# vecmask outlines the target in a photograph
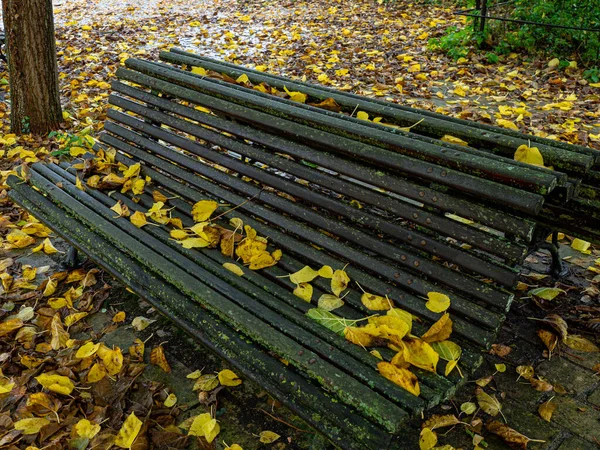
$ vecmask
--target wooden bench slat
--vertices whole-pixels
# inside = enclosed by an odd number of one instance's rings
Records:
[[[392,154],[386,150],[322,131],[294,122],[235,104],[180,86],[130,70],[119,68],[117,72],[119,78],[155,89],[233,117],[258,128],[274,130],[305,143],[343,155],[354,157],[409,176],[414,176],[450,187],[459,191],[524,212],[535,214],[539,212],[544,200],[543,196],[453,170],[442,168],[433,164],[396,153]]]
[[[281,248],[288,252],[300,253],[306,257],[310,257],[317,264],[327,264],[333,267],[343,266],[344,262],[331,258],[323,252],[292,238],[286,233],[280,233],[271,227],[265,228],[264,224],[241,214],[240,210],[246,210],[254,215],[260,214],[262,219],[268,220],[274,224],[280,224],[288,219],[278,215],[271,217],[272,213],[256,203],[249,202],[237,208],[236,215],[243,218],[244,222],[249,224],[266,235]],[[171,190],[193,201],[208,196],[215,199],[238,205],[245,202],[248,198],[241,197],[200,178],[186,173],[180,169],[166,165],[159,170],[175,176],[200,189],[200,193],[191,189],[174,180],[170,180],[163,175],[142,165],[142,171]],[[410,310],[416,314],[436,320],[438,316],[425,308],[424,301],[388,285],[387,290],[392,298],[400,298],[402,308]],[[455,318],[455,331],[469,340],[490,345],[494,333],[487,332],[466,322],[460,317]],[[114,147],[134,156],[138,160],[160,165],[163,164],[161,160],[109,135],[103,135],[102,140]],[[478,306],[470,302],[466,302],[461,298],[454,295],[452,308],[459,314],[466,314],[471,317]],[[351,270],[351,277],[356,280],[364,286],[377,286],[381,281],[365,273]],[[389,270],[381,262],[369,259],[371,264],[366,264],[367,269],[379,266],[379,273],[384,276]],[[417,278],[410,278],[414,281],[407,286],[420,287],[424,293],[429,292],[422,288],[421,281]],[[319,245],[326,244],[332,239],[319,235]],[[399,272],[393,271],[387,278],[394,282],[398,281],[394,275]],[[296,226],[285,225],[285,229],[289,231]],[[352,251],[347,261],[352,261]],[[490,311],[483,313],[489,318]],[[482,320],[478,315],[477,319]]]
[[[451,134],[477,146],[495,151],[510,157],[520,145],[529,145],[529,141],[537,143],[547,162],[558,168],[564,168],[582,173],[589,168],[589,159],[600,161],[600,152],[590,148],[534,136],[507,129],[501,129],[487,124],[460,119],[425,110],[419,110],[400,104],[390,103],[374,98],[367,98],[350,93],[337,91],[328,87],[290,79],[217,60],[173,48],[168,52],[164,51],[160,53],[160,59],[178,64],[187,64],[191,66],[199,66],[237,78],[245,72],[254,83],[264,82],[282,90],[284,86],[291,90],[299,90],[321,101],[331,97],[339,104],[353,110],[358,104],[362,110],[372,115],[394,118],[400,126],[411,126],[425,116],[429,119],[414,127],[415,132],[439,138],[445,134]],[[583,159],[577,155],[589,156]]]
[[[190,301],[166,283],[151,276],[147,272],[139,270],[139,265],[109,243],[88,229],[38,193],[25,190],[21,180],[11,177],[11,198],[31,212],[40,220],[81,250],[91,255],[97,263],[115,276],[121,278],[131,289],[141,293],[152,305],[217,354],[239,369],[248,377],[267,389],[282,402],[315,428],[323,432],[338,445],[348,449],[379,448],[387,448],[390,436],[339,401],[326,395],[321,389],[277,360],[241,338],[238,333],[201,308],[190,308]]]
[[[126,67],[178,85],[191,88],[199,92],[288,120],[295,124],[309,125],[313,130],[321,130],[331,134],[330,140],[335,140],[340,136],[391,151],[384,153],[387,163],[394,161],[399,153],[462,173],[468,173],[482,179],[492,180],[502,184],[510,184],[524,190],[542,194],[550,193],[557,186],[557,175],[551,171],[536,171],[525,165],[519,166],[504,162],[504,158],[489,157],[478,150],[465,148],[451,149],[413,138],[408,134],[395,134],[378,126],[369,126],[367,122],[351,117],[341,116],[322,109],[261,93],[257,91],[206,77],[201,77],[163,64],[134,59],[127,59]],[[295,131],[295,126],[286,131],[291,132]]]
[[[522,261],[526,250],[524,246],[476,229],[447,218],[428,213],[419,207],[401,203],[397,200],[366,189],[307,166],[228,137],[222,134],[146,107],[117,96],[111,95],[110,100],[111,104],[135,113],[154,122],[163,124],[257,161],[316,184],[356,198],[379,207],[385,207],[397,217],[401,217],[417,223],[423,227],[447,234],[458,239],[466,237],[463,241],[472,245],[492,251],[496,255],[516,261]],[[392,224],[379,217],[372,217],[360,210],[346,207],[338,201],[320,195],[319,199],[303,197],[310,202],[323,206],[327,203],[336,202],[329,209],[355,222],[365,225],[373,223],[376,230],[385,232],[409,245],[431,253],[430,247],[436,247],[434,253],[442,258],[449,259],[466,268],[492,278],[507,286],[514,286],[518,272],[513,268],[501,265],[498,261],[491,263],[460,249],[442,242],[427,244],[432,235],[423,235],[413,229]],[[289,190],[295,185],[285,178],[280,183],[271,172],[268,176],[272,181],[255,178],[279,190],[296,197],[302,197],[307,188]],[[111,117],[117,121],[120,116],[116,113],[110,113],[115,115]],[[412,239],[407,239],[407,233],[411,235]],[[200,115],[209,116],[195,110]],[[250,170],[257,171],[253,166]],[[426,245],[421,244],[425,239]]]

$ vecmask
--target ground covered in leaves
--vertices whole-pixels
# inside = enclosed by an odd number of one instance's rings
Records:
[[[19,137],[9,132],[8,74],[3,73],[0,109],[0,234],[5,255],[0,258],[2,289],[0,304],[0,448],[8,448],[184,448],[191,445],[237,449],[271,445],[277,448],[318,447],[313,434],[266,395],[203,353],[201,362],[189,359],[190,345],[165,322],[154,323],[156,312],[117,288],[111,279],[93,266],[71,271],[56,264],[64,243],[8,200],[4,179],[15,166],[41,159],[79,156],[92,146],[106,119],[107,99],[114,72],[127,57],[157,58],[159,50],[174,46],[264,70],[464,118],[600,148],[600,86],[584,81],[580,67],[557,67],[552,57],[532,58],[512,53],[493,65],[476,51],[457,61],[431,49],[430,39],[443,35],[449,26],[465,26],[462,19],[452,14],[452,8],[425,3],[359,1],[331,2],[219,1],[215,2],[55,0],[58,57],[65,126],[47,138]],[[494,435],[517,446],[557,446],[573,436],[591,448],[598,443],[597,432],[574,431],[587,414],[590,426],[598,426],[598,380],[598,352],[578,353],[571,335],[592,337],[600,328],[597,251],[586,249],[587,255],[572,249],[567,256],[575,273],[560,285],[535,274],[524,279],[523,294],[478,379],[461,391],[456,401],[438,410],[440,417],[419,423],[409,432],[411,445],[429,448],[446,445],[468,448],[495,448],[503,445]],[[566,371],[583,379],[554,376],[548,367],[563,359],[577,367]],[[539,254],[528,261],[540,273],[545,257]],[[526,410],[527,416],[506,412],[513,403]],[[560,289],[533,292],[538,286]],[[568,250],[572,240],[563,237],[564,248]],[[503,425],[505,412],[510,429]]]

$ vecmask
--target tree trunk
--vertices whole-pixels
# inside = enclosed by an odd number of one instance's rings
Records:
[[[58,74],[54,28],[52,0],[2,0],[10,83],[11,115],[11,128],[14,133],[20,134],[24,133],[43,134],[57,128],[62,120],[62,115],[58,85]]]

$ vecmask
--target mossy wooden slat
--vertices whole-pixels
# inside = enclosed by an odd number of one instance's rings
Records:
[[[488,250],[501,257],[521,262],[526,252],[525,247],[449,219],[431,214],[416,206],[401,203],[397,200],[377,193],[325,173],[321,170],[297,163],[289,159],[228,137],[222,134],[167,114],[151,110],[141,105],[111,94],[110,99],[111,104],[186,133],[223,148],[300,178],[386,209],[394,214],[394,219],[402,218],[417,223],[424,229],[432,228],[434,232],[441,232],[480,248]],[[434,251],[437,256],[453,261],[463,267],[494,279],[508,286],[514,285],[518,273],[515,269],[486,261],[477,256],[473,257],[469,260],[469,253],[451,246],[439,239],[437,246],[433,243],[423,246],[422,241],[430,241],[432,235],[422,235],[412,227],[391,224],[382,218],[373,216],[355,208],[346,208],[337,200],[320,196],[321,200],[309,199],[299,193],[285,188],[294,184],[287,180],[276,185],[261,179],[266,184],[297,197],[303,197],[312,203],[325,208],[327,202],[334,201],[334,209],[329,209],[348,218],[352,221],[362,225],[374,223],[377,231],[387,232],[392,236],[401,240],[405,244],[431,253],[431,247],[438,248]],[[413,239],[407,240],[406,232],[410,233]]]
[[[268,203],[289,214],[295,214],[301,220],[306,220],[312,224],[322,223],[321,227],[339,235],[338,230],[344,225],[304,209],[300,212],[295,212],[296,205],[280,196],[262,190],[231,175],[224,173],[198,161],[171,150],[121,127],[117,131],[117,126],[110,123],[105,124],[106,131],[117,132],[132,142],[140,143],[147,149],[162,155],[170,161],[177,163],[179,168],[164,160],[156,159],[153,164],[175,177],[182,177],[182,167],[188,168],[213,180],[238,191],[255,199],[239,205],[238,209],[247,211],[272,223],[277,224],[317,245],[346,258],[354,264],[367,268],[378,267],[379,273],[393,282],[426,296],[428,292],[435,291],[445,292],[444,288],[406,272],[402,272],[398,267],[390,265],[382,258],[375,258],[349,245],[340,245],[339,241],[325,235],[299,222],[293,221],[287,217],[259,206],[258,201]],[[433,271],[448,287],[459,274],[442,266],[432,269],[423,258],[413,258],[407,251],[397,257],[402,261],[402,255],[407,255],[404,261],[407,265],[424,266],[424,272],[431,276]],[[512,296],[489,285],[470,283],[475,291],[467,293],[487,302],[505,305]],[[457,301],[456,310],[492,328],[498,323],[499,315],[470,301],[468,308],[463,309]],[[375,250],[384,253],[379,247],[383,244],[375,239],[362,235],[363,245],[366,241]],[[127,152],[135,155],[139,158],[146,159],[151,156],[128,147]],[[196,186],[200,180],[190,173],[186,181]],[[119,144],[107,136],[103,136],[102,140],[118,148]],[[216,187],[212,182],[206,188],[206,192],[214,191]],[[347,235],[351,240],[358,232],[351,229]],[[453,298],[459,299],[458,294],[452,294]]]
[[[427,162],[389,151],[317,129],[235,104],[180,86],[130,70],[120,68],[117,72],[119,78],[165,92],[172,96],[193,102],[261,129],[271,130],[323,149],[369,162],[387,170],[394,171],[407,176],[414,176],[470,194],[477,198],[508,206],[521,211],[537,215],[544,201],[543,196],[474,176],[438,166]]]
[[[287,225],[287,219],[278,215],[271,217],[271,212],[256,203],[245,208],[248,198],[239,196],[210,182],[180,170],[174,170],[168,165],[158,172],[142,165],[142,171],[153,179],[158,180],[160,184],[193,202],[200,198],[208,197],[237,205],[244,204],[236,210],[236,215],[273,241],[277,247],[312,260],[314,265],[319,266],[325,264],[335,267],[343,267],[346,261],[353,261],[353,259],[336,259],[289,235],[291,228],[303,229],[304,227]],[[402,307],[414,313],[428,318],[434,321],[439,317],[424,307],[425,301],[417,298],[393,286],[387,286],[386,293],[401,300]],[[485,345],[491,345],[494,335],[457,317],[455,321],[455,331],[466,339]],[[108,135],[103,135],[102,140],[150,165],[163,164],[160,159]],[[354,263],[349,270],[351,278],[366,286],[376,286],[382,281],[358,269]],[[453,295],[454,300],[451,307],[459,316],[465,312],[473,318],[473,304]],[[247,209],[250,214],[260,214],[261,219],[266,219],[276,226],[283,226],[286,231],[282,233],[272,226],[265,226],[264,222],[255,220],[244,214],[242,209]],[[366,265],[368,270],[376,267],[379,274],[386,274],[388,269],[379,261],[371,260],[371,265]],[[131,161],[117,154],[117,160],[127,163]],[[415,277],[410,285],[415,286],[422,281]],[[327,237],[321,236],[318,241],[330,242]],[[397,281],[395,275],[395,270],[389,279],[393,282]],[[172,179],[164,175],[166,173],[176,178]],[[195,186],[193,189],[185,185]],[[476,316],[476,320],[482,320]]]
[[[13,188],[9,195],[15,202],[33,213],[40,220],[80,250],[85,253],[106,270],[148,301],[162,313],[204,345],[238,369],[247,377],[261,385],[288,407],[340,447],[349,449],[386,448],[389,441],[389,434],[371,423],[341,403],[328,396],[324,391],[277,360],[241,338],[238,333],[204,310],[192,304],[175,289],[139,269],[139,265],[109,243],[95,234],[42,196],[29,188],[14,176],[9,182]]]
[[[193,109],[114,80],[111,85],[113,90],[161,109],[201,123],[262,145],[272,151],[289,155],[379,188],[422,203],[430,209],[432,216],[437,211],[454,213],[487,226],[517,237],[527,242],[531,239],[534,223],[523,218],[519,218],[505,211],[499,211],[480,204],[474,199],[469,201],[432,189],[414,180],[409,181],[381,170],[376,170],[362,164],[301,144],[234,121],[225,120],[217,116]]]
[[[288,89],[301,91],[318,101],[333,98],[339,104],[352,111],[356,106],[372,115],[392,119],[394,123],[404,127],[413,125],[423,117],[429,119],[413,128],[414,132],[439,138],[447,133],[465,140],[472,145],[510,156],[513,151],[521,145],[529,145],[529,142],[535,142],[544,156],[545,160],[553,166],[580,173],[584,172],[588,167],[590,156],[593,161],[600,161],[600,152],[591,148],[543,138],[481,123],[456,118],[424,110],[417,109],[398,104],[338,91],[324,86],[307,83],[257,71],[222,61],[196,55],[177,49],[171,49],[171,52],[160,52],[161,59],[179,64],[193,65],[227,74],[235,78],[244,73],[255,83],[265,82],[281,90],[285,84]],[[181,59],[175,54],[185,55],[188,59]],[[588,158],[581,158],[576,155],[584,155]]]
[[[85,223],[124,252],[137,260],[140,265],[162,277],[168,282],[180,289],[182,293],[205,307],[255,341],[286,359],[339,398],[382,426],[392,432],[397,430],[407,413],[402,409],[353,378],[349,377],[312,351],[279,332],[266,322],[253,315],[173,264],[151,248],[147,247],[114,225],[101,219],[96,213],[32,171],[30,180],[33,185],[51,197],[53,201],[72,214],[76,212],[79,220]],[[415,396],[414,402],[419,402]]]
[[[511,163],[507,164],[504,158],[490,158],[475,149],[461,148],[447,148],[436,143],[412,138],[409,133],[398,134],[382,129],[382,125],[370,126],[367,122],[307,105],[300,105],[290,100],[277,98],[254,90],[236,86],[206,77],[199,77],[163,64],[158,64],[136,59],[128,59],[124,65],[138,71],[218,98],[299,123],[330,133],[335,136],[343,136],[367,144],[392,151],[388,156],[389,161],[393,160],[396,152],[451,169],[537,193],[546,194],[552,191],[557,185],[557,175],[551,171],[543,172],[534,170],[527,166],[519,166]]]

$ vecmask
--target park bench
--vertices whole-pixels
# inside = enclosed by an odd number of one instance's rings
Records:
[[[27,170],[26,182],[15,176],[8,177],[11,198],[242,373],[259,384],[342,449],[402,448],[402,425],[412,417],[450,397],[481,362],[481,353],[490,347],[512,301],[520,267],[528,253],[543,243],[553,226],[537,221],[548,204],[576,200],[579,181],[593,167],[595,154],[583,150],[571,151],[568,173],[521,164],[498,152],[461,147],[426,135],[418,135],[264,93],[236,83],[190,73],[187,69],[209,61],[179,54],[192,60],[173,60],[184,68],[130,58],[117,72],[104,133],[94,149],[108,161],[129,168],[140,162],[140,178],[148,181],[140,193],[120,193],[120,186],[107,191],[90,187],[94,158],[73,165],[36,163]],[[307,315],[321,295],[330,293],[330,279],[315,278],[312,304],[292,294],[295,284],[286,276],[307,266],[345,268],[352,282],[336,315],[353,322],[377,313],[364,306],[358,284],[369,292],[385,297],[414,316],[412,333],[420,336],[441,316],[425,307],[429,292],[445,293],[451,298],[452,340],[462,348],[459,364],[463,378],[456,369],[445,375],[447,361],[441,358],[435,373],[412,367],[422,389],[417,397],[377,373],[378,358]],[[217,248],[187,249],[171,236],[172,226],[153,224],[140,228],[114,211],[115,201],[135,212],[147,213],[156,203],[156,190],[183,227],[193,227],[192,205],[201,200],[215,200],[231,213],[215,215],[211,223],[230,229],[229,219],[236,217],[269,239],[269,250],[282,249],[282,256],[275,265],[254,271],[244,266],[242,277],[223,267],[234,260]],[[510,147],[527,140],[527,136],[502,134]],[[549,141],[547,152],[568,153],[569,148]],[[369,100],[362,109],[384,107],[388,104]],[[379,355],[389,361],[395,352],[382,347]],[[291,80],[268,78],[271,87],[278,81],[293,86]],[[316,89],[313,85],[301,85],[297,91]],[[225,65],[216,72],[239,69]],[[338,94],[326,89],[326,99]],[[260,73],[238,68],[254,77]]]

